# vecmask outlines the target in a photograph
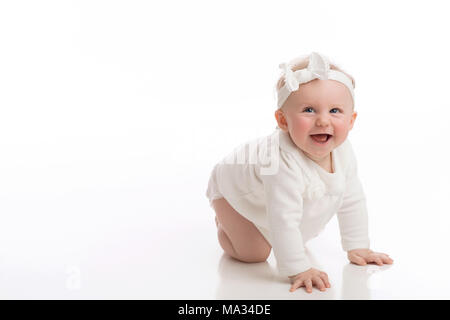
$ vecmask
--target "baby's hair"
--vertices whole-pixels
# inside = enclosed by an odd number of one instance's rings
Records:
[[[303,56],[305,57],[300,57],[298,61],[295,61],[295,62],[291,68],[293,72],[307,67],[309,63],[309,56]],[[339,67],[331,62],[330,63],[330,69],[335,70],[342,72],[350,78],[352,82],[353,88],[355,88],[355,81],[353,77],[349,74],[344,71]],[[285,83],[285,79],[284,75],[282,75],[277,82],[276,87],[277,93],[279,93],[279,90],[283,87]]]

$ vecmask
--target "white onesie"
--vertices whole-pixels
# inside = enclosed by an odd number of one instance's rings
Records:
[[[237,148],[214,167],[209,180],[206,194],[211,204],[214,199],[224,197],[235,210],[253,223],[272,246],[280,275],[291,276],[307,270],[313,266],[305,254],[304,243],[319,234],[336,212],[341,235],[342,248],[347,251],[358,248],[369,248],[368,219],[364,192],[357,174],[356,160],[349,139],[332,151],[332,162],[334,173],[329,173],[305,155],[292,141],[288,133],[278,128],[272,134],[248,142]]]

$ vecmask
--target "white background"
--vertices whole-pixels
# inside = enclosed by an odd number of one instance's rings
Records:
[[[449,99],[450,49],[447,38],[450,26],[448,5],[443,1],[274,1],[0,1],[0,288],[0,299],[136,298],[141,299],[292,298],[343,299],[450,298],[450,281],[446,274],[450,260],[448,255],[449,233]],[[315,50],[330,57],[355,78],[357,121],[350,137],[358,158],[360,176],[367,195],[372,249],[390,254],[395,265],[382,267],[350,265],[340,245],[336,218],[307,246],[318,267],[329,274],[332,288],[325,293],[288,292],[289,285],[277,277],[273,255],[266,264],[246,265],[223,256],[216,237],[214,214],[204,194],[213,165],[239,144],[274,131],[275,83],[280,74],[277,64]]]

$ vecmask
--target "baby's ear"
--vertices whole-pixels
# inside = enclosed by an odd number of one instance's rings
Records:
[[[278,124],[278,127],[282,130],[286,132],[288,131],[288,127],[285,116],[282,110],[280,109],[279,109],[275,111],[275,117]]]
[[[351,117],[350,124],[350,130],[353,128],[355,120],[356,120],[357,116],[357,112],[355,111],[354,111]]]

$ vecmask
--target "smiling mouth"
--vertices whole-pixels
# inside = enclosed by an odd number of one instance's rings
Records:
[[[325,144],[329,141],[332,136],[333,135],[327,134],[317,134],[313,135],[310,135],[312,139],[316,142],[320,144]]]

